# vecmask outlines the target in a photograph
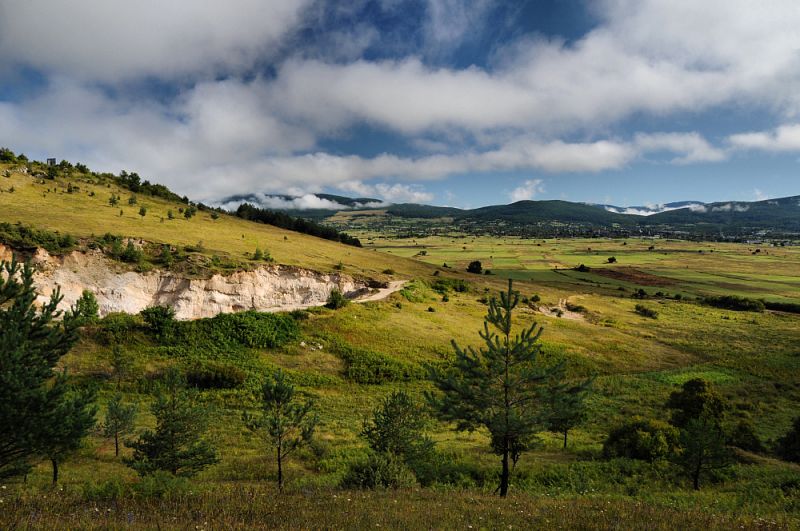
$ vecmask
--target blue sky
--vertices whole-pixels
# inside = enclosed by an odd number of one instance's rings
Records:
[[[227,2],[86,0],[66,2],[0,0],[0,144],[37,158],[54,157],[84,162],[97,169],[117,172],[124,168],[201,201],[213,202],[231,195],[255,192],[303,195],[315,192],[374,197],[389,202],[415,202],[472,207],[524,199],[559,199],[645,206],[680,200],[749,200],[800,194],[800,6],[793,0],[538,0],[512,2],[485,0],[232,0]]]

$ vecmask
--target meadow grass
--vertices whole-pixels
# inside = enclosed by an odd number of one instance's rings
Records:
[[[214,408],[211,436],[221,450],[221,462],[200,474],[187,488],[159,497],[128,494],[115,498],[87,499],[87,494],[117,480],[127,494],[139,482],[134,473],[113,456],[113,444],[94,432],[76,456],[62,465],[62,491],[49,489],[49,465],[40,462],[24,482],[15,479],[3,490],[0,522],[4,527],[273,528],[333,527],[450,528],[564,527],[595,528],[668,528],[797,527],[800,523],[800,471],[797,466],[752,454],[695,493],[667,465],[607,461],[601,458],[602,443],[610,429],[634,416],[667,420],[664,402],[684,381],[698,376],[709,380],[732,403],[734,419],[751,420],[759,437],[768,444],[787,431],[800,403],[800,316],[776,312],[738,312],[703,306],[693,298],[715,293],[798,302],[800,249],[787,247],[753,255],[753,245],[643,240],[525,240],[517,238],[437,237],[397,240],[359,233],[367,248],[359,249],[223,215],[216,220],[201,211],[194,219],[159,220],[181,205],[141,195],[137,200],[149,209],[143,220],[125,203],[123,216],[106,202],[112,192],[127,198],[130,193],[104,184],[79,181],[80,192],[66,193],[64,180],[41,183],[15,172],[0,184],[16,191],[0,193],[0,221],[19,222],[84,238],[108,232],[174,245],[202,245],[204,253],[247,259],[257,246],[268,250],[277,262],[330,272],[341,260],[345,273],[411,281],[405,289],[382,301],[350,305],[339,310],[316,309],[306,313],[298,339],[273,349],[187,350],[179,355],[136,333],[123,347],[135,366],[121,387],[127,401],[139,404],[137,430],[154,425],[148,409],[153,381],[168,367],[220,359],[243,367],[248,376],[242,389],[203,391],[203,396]],[[570,377],[597,376],[590,399],[590,420],[569,434],[569,449],[562,451],[558,435],[541,433],[542,444],[519,460],[509,501],[493,498],[498,464],[484,432],[457,432],[447,425],[429,421],[430,435],[461,475],[459,482],[422,489],[380,492],[351,492],[336,488],[349,462],[366,453],[366,443],[358,436],[363,420],[385,394],[401,388],[419,399],[431,385],[422,377],[365,385],[350,380],[337,345],[366,350],[419,369],[452,356],[451,340],[478,347],[487,298],[505,287],[507,277],[526,298],[537,294],[541,301],[519,306],[514,323],[523,327],[535,321],[543,326],[543,356],[567,359]],[[318,448],[306,450],[288,464],[289,494],[277,497],[271,486],[275,469],[263,444],[246,432],[241,412],[255,409],[254,394],[267,371],[284,368],[304,396],[315,399],[320,418]],[[89,329],[62,363],[74,377],[98,385],[100,412],[116,387],[110,376],[110,347]],[[640,285],[641,277],[611,277],[597,274],[596,268],[631,268],[664,280],[664,286]],[[586,312],[575,321],[541,314],[538,306],[553,307],[564,301],[585,306]],[[656,320],[637,315],[631,294],[641,288],[651,296],[645,303],[659,312]],[[432,286],[442,277],[467,281],[467,292],[449,291],[447,303]],[[477,259],[494,275],[467,275],[466,264]],[[580,263],[592,268],[588,273],[569,270]],[[682,299],[653,296],[659,291]]]

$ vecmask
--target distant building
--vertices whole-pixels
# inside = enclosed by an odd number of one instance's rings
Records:
[[[57,165],[56,158],[48,158],[47,161],[47,165],[50,166],[55,166]]]

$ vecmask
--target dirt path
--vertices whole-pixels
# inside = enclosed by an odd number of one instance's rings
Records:
[[[383,300],[393,293],[399,291],[406,283],[406,281],[390,281],[387,288],[380,288],[375,292],[360,298],[354,300],[354,302],[360,303]]]
[[[553,307],[545,306],[541,306],[538,308],[539,312],[547,316],[579,321],[585,321],[585,316],[581,313],[568,310],[566,305],[569,299],[563,298],[565,299],[560,299],[558,305]]]

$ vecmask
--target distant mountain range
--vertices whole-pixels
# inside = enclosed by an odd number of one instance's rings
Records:
[[[677,235],[684,233],[709,237],[737,237],[768,234],[776,237],[789,236],[800,237],[800,196],[789,197],[751,202],[734,201],[708,203],[685,201],[653,206],[620,207],[613,205],[580,203],[557,200],[521,201],[506,205],[497,205],[468,209],[406,203],[402,204],[387,204],[375,198],[356,198],[327,194],[310,194],[299,197],[280,195],[255,194],[226,198],[223,203],[233,204],[247,201],[262,207],[283,210],[297,216],[323,220],[341,211],[380,210],[392,217],[433,221],[445,217],[461,227],[503,226],[506,233],[528,233],[533,226],[538,227],[536,234],[547,233],[546,226],[572,226],[572,233],[590,233],[603,230],[615,233],[652,233]]]

